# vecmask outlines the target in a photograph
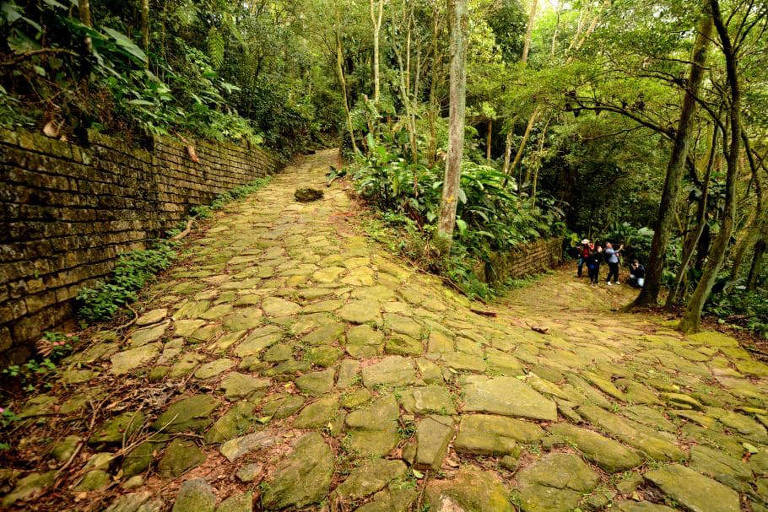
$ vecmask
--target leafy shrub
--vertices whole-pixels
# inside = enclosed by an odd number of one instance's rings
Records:
[[[740,288],[736,288],[724,293],[713,294],[705,306],[705,313],[716,317],[725,322],[743,327],[768,340],[768,295],[765,290],[750,291]]]
[[[136,300],[138,291],[159,272],[169,267],[176,256],[173,243],[168,241],[160,241],[153,248],[134,251],[120,257],[116,266],[108,282],[101,282],[94,287],[81,289],[77,296],[79,316],[87,322],[95,322],[109,319],[123,306]]]
[[[441,255],[430,245],[436,231],[441,197],[443,170],[441,164],[431,167],[420,161],[414,162],[402,155],[402,145],[394,141],[387,143],[376,142],[369,133],[366,140],[369,151],[367,156],[358,156],[353,177],[358,193],[366,200],[383,212],[380,219],[406,236],[396,236],[389,242],[392,247],[414,261],[420,261],[429,269],[445,276],[470,296],[488,297],[494,293],[488,285],[480,280],[473,270],[479,261],[487,261],[490,252],[507,250],[519,244],[543,237],[560,235],[566,230],[562,220],[563,212],[548,198],[540,199],[540,206],[535,206],[518,196],[504,174],[493,167],[468,159],[463,163],[456,220],[457,228],[450,255]]]

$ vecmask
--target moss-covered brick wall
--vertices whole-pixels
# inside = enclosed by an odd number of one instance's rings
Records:
[[[543,272],[551,269],[563,262],[563,238],[548,238],[529,243],[523,244],[511,251],[491,254],[490,264],[486,264],[480,272],[482,279],[486,282],[502,282],[509,278],[515,279]]]
[[[148,240],[163,236],[165,231],[176,226],[192,206],[210,203],[216,195],[280,169],[280,161],[264,149],[243,145],[194,142],[194,160],[186,145],[167,138],[154,138],[149,150],[132,147],[123,141],[90,132],[87,147],[51,139],[36,134],[0,130],[0,362],[22,359],[28,355],[33,340],[72,315],[73,299],[82,287],[92,285],[111,271],[118,254],[144,247]]]

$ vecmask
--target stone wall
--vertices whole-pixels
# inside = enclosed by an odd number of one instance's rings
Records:
[[[192,206],[210,203],[216,195],[278,170],[281,165],[278,159],[263,149],[229,144],[195,142],[196,162],[186,146],[167,138],[153,138],[149,150],[132,147],[122,141],[91,132],[86,147],[47,138],[37,134],[0,130],[0,361],[24,359],[29,353],[28,342],[72,315],[73,299],[82,287],[92,285],[110,272],[119,254],[146,246],[147,241],[163,236],[165,231],[176,226]]]
[[[494,253],[490,259],[490,263],[484,265],[484,269],[480,273],[481,278],[486,282],[500,282],[510,278],[515,279],[549,270],[563,262],[562,238],[550,238],[537,241],[504,253]]]

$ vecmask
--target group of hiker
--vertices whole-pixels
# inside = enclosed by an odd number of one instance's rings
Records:
[[[620,284],[619,275],[621,256],[625,246],[621,245],[616,250],[609,241],[604,247],[598,242],[583,239],[578,250],[578,264],[577,277],[583,277],[583,267],[586,266],[591,285],[596,287],[599,283],[600,268],[602,263],[606,263],[608,267],[608,274],[606,280],[607,285]],[[645,277],[645,268],[635,258],[629,268],[630,275],[629,280],[630,287],[643,288]]]

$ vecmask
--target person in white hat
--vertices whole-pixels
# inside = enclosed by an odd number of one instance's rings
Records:
[[[590,241],[587,239],[583,239],[581,242],[581,246],[579,249],[579,253],[578,266],[577,277],[582,277],[583,267],[590,255],[590,249],[589,245]]]

